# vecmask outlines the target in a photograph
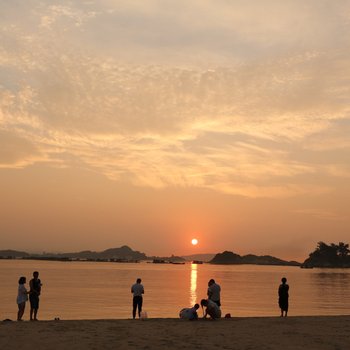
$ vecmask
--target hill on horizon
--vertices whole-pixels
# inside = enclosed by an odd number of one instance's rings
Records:
[[[0,257],[4,257],[6,258],[10,257],[15,258],[26,257],[26,258],[30,257],[37,258],[44,257],[56,259],[68,258],[72,259],[76,258],[81,259],[114,259],[137,260],[146,260],[148,257],[144,253],[137,251],[132,250],[129,246],[124,245],[118,248],[110,248],[100,252],[93,251],[87,250],[78,252],[64,253],[53,253],[31,254],[24,252],[17,251],[13,250],[0,250]]]
[[[301,263],[294,261],[287,261],[268,255],[259,256],[251,254],[241,256],[230,251],[226,251],[216,254],[215,257],[208,263],[215,264],[243,264],[266,265],[271,265],[292,266],[301,266]]]
[[[70,259],[88,259],[97,260],[101,259],[106,260],[110,259],[133,260],[151,260],[156,258],[159,259],[171,261],[189,261],[198,260],[215,264],[247,264],[270,265],[279,265],[300,266],[301,264],[295,261],[287,261],[274,257],[268,255],[258,256],[251,254],[241,256],[232,252],[228,251],[221,253],[191,254],[193,255],[164,257],[148,256],[144,253],[131,249],[128,245],[124,245],[118,248],[110,248],[99,252],[88,250],[78,252],[62,253],[52,253],[32,254],[22,251],[18,251],[9,249],[5,250],[0,250],[0,258],[29,258]]]
[[[208,262],[217,254],[213,253],[204,253],[202,254],[195,254],[183,256],[180,257],[184,258],[187,261],[200,260],[198,261]]]

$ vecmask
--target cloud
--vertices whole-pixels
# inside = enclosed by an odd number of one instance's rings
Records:
[[[2,131],[0,128],[0,168],[23,168],[27,166],[35,163],[41,160],[40,153],[36,147],[32,143],[25,139],[19,137],[15,134],[8,132]]]
[[[58,6],[53,2],[21,4],[16,12],[13,6],[5,5],[8,14],[0,28],[0,38],[4,44],[0,52],[0,129],[4,143],[15,146],[2,153],[3,167],[24,166],[38,162],[45,162],[53,166],[81,166],[96,170],[117,181],[130,181],[136,185],[163,188],[169,186],[201,187],[232,194],[254,197],[278,197],[331,191],[330,177],[347,177],[349,146],[346,130],[349,122],[350,77],[347,73],[350,49],[343,39],[350,31],[348,18],[343,15],[348,3],[286,1],[282,4],[271,1],[252,5],[245,2],[207,1],[168,2],[150,1],[144,2],[104,0],[100,2],[88,1],[74,4],[64,1]],[[30,16],[19,22],[19,14],[29,10]],[[322,177],[317,184],[313,180],[314,173]]]

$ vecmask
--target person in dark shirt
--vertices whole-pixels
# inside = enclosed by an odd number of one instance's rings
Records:
[[[281,280],[282,284],[280,285],[278,290],[279,300],[279,306],[281,310],[281,315],[279,316],[283,317],[283,316],[287,317],[288,310],[289,304],[289,285],[285,282],[287,282],[287,280],[284,276]]]
[[[37,314],[39,307],[39,298],[41,291],[41,286],[42,286],[41,282],[39,278],[39,272],[34,270],[33,275],[33,279],[30,280],[30,290],[29,294],[30,306],[31,306],[30,311],[30,320],[33,321],[37,321]]]

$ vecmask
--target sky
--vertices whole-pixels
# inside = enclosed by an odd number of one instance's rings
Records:
[[[39,0],[15,1],[0,0],[0,248],[42,252],[100,250],[125,245],[150,255],[215,253],[227,250],[240,254],[268,254],[287,259],[304,260],[319,241],[334,242],[350,240],[350,0],[111,0],[69,1]],[[189,242],[195,237],[200,241],[195,247]]]

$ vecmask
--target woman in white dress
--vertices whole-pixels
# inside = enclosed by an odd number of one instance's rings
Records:
[[[24,313],[25,309],[25,306],[28,299],[28,292],[25,286],[26,281],[26,277],[21,276],[18,282],[19,284],[18,289],[18,293],[17,300],[18,308],[17,321],[22,321],[22,317]]]

